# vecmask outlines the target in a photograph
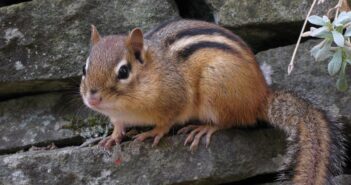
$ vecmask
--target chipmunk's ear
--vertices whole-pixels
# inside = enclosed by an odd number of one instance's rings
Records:
[[[139,61],[142,65],[144,63],[144,59],[145,52],[143,52],[144,42],[143,33],[140,28],[136,28],[132,30],[129,35],[126,43],[128,48],[129,52],[134,55],[135,59]]]
[[[93,25],[91,25],[91,44],[92,46],[96,44],[100,39],[101,38],[95,26]]]
[[[143,34],[141,30],[142,29],[136,28],[130,32],[127,44],[129,48],[133,50],[134,53],[139,52],[140,54],[143,48],[143,45],[144,41]]]

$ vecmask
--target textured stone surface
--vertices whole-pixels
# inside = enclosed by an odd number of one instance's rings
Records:
[[[309,50],[319,41],[313,40],[301,44],[297,53],[295,64],[295,68],[288,77],[287,68],[289,63],[295,46],[294,45],[272,49],[267,51],[261,52],[256,55],[257,59],[260,64],[266,64],[272,68],[272,74],[271,76],[274,88],[288,89],[292,90],[302,97],[308,100],[315,105],[331,114],[335,116],[340,115],[344,117],[351,125],[351,87],[345,92],[340,92],[337,90],[335,85],[337,77],[330,77],[327,71],[327,65],[328,61],[320,62],[316,62],[309,53]],[[351,79],[351,67],[348,70],[348,79]]]
[[[275,172],[282,162],[282,157],[284,141],[283,134],[272,129],[264,129],[262,130],[233,130],[221,131],[214,136],[210,147],[206,149],[203,144],[193,155],[183,144],[185,137],[179,136],[167,137],[156,148],[151,148],[151,144],[149,140],[147,143],[127,142],[123,144],[119,151],[116,146],[112,157],[108,156],[105,152],[95,147],[83,148],[71,147],[55,150],[42,152],[28,152],[11,155],[0,156],[0,181],[3,184],[44,184],[121,184],[125,185],[134,184],[165,184],[163,185],[180,183],[187,184],[211,184],[239,180],[260,174]]]
[[[81,72],[81,68],[87,57],[89,47],[90,25],[95,24],[102,35],[121,33],[125,33],[135,27],[139,27],[147,29],[156,24],[171,17],[178,15],[176,5],[170,0],[165,1],[153,0],[148,1],[142,0],[108,0],[104,1],[90,0],[78,0],[74,1],[64,0],[34,0],[32,1],[0,8],[0,96],[18,93],[49,91],[67,88],[67,83],[64,79],[68,79],[79,76]]]
[[[311,0],[289,0],[291,1],[283,0],[205,0],[210,6],[213,10],[215,21],[221,25],[228,27],[238,27],[248,25],[276,24],[282,23],[295,22],[301,22],[304,20],[307,13],[313,1]],[[328,9],[333,7],[337,4],[338,0],[329,0],[322,4],[315,7],[312,14],[323,15],[328,11]]]
[[[303,22],[313,0],[206,0],[207,3],[212,10],[215,22],[222,26],[227,27],[245,39],[255,51],[260,51],[279,46],[289,45],[290,44],[295,43],[302,27]],[[337,0],[331,0],[315,7],[312,13],[320,15],[325,14],[329,8],[333,7],[337,4]]]
[[[334,183],[338,185],[350,185],[351,183],[351,175],[349,174],[345,175],[342,175],[338,176],[333,179]]]
[[[83,132],[78,128],[74,128],[80,126],[89,128],[89,125],[82,120],[77,120],[78,116],[83,116],[84,109],[77,109],[74,107],[80,107],[82,104],[79,99],[76,101],[58,93],[51,93],[53,94],[48,94],[22,98],[3,102],[0,103],[0,153],[12,152],[21,149],[25,149],[32,145],[41,146],[49,144],[53,142],[60,145],[66,143],[73,144],[82,142],[82,137],[79,135]],[[75,104],[75,106],[71,106],[71,104]]]

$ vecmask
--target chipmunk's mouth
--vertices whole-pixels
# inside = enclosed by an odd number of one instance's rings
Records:
[[[99,108],[101,105],[101,103],[93,103],[90,101],[85,97],[83,97],[83,101],[85,105],[91,109],[95,110],[99,109]]]
[[[93,110],[101,113],[105,115],[109,115],[110,114],[110,110],[113,110],[112,106],[108,103],[109,102],[102,98],[101,98],[97,100],[93,99],[89,99],[89,97],[83,96],[83,101],[85,105],[89,108]]]

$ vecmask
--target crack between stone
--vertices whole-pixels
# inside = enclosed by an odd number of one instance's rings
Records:
[[[271,183],[278,182],[275,180],[277,180],[279,173],[279,172],[275,173],[270,173],[262,174],[255,176],[247,178],[243,180],[228,183],[220,184],[218,185],[256,185],[266,183]]]
[[[57,148],[62,148],[74,146],[79,146],[84,142],[84,138],[80,136],[74,136],[74,137],[57,140],[45,141],[34,144],[27,145],[19,147],[7,149],[0,150],[0,155],[5,155],[14,154],[18,152],[27,152],[32,146],[39,147],[45,147],[53,143]]]
[[[0,3],[0,7],[9,6],[16,4],[19,4],[20,3],[32,1],[33,0],[2,0]]]

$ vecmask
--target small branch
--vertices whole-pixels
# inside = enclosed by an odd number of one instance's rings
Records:
[[[318,0],[314,0],[307,15],[306,16],[304,23],[302,28],[296,45],[290,62],[288,68],[288,74],[289,76],[292,71],[294,67],[294,60],[296,56],[297,50],[301,41],[302,36],[304,32],[305,28],[307,24],[307,20],[311,13],[317,1]]]
[[[336,6],[336,11],[334,19],[335,18],[336,19],[339,13],[341,6],[342,8],[343,0],[339,0],[338,4]]]
[[[336,18],[339,13],[340,8],[342,7],[343,1],[344,0],[339,0],[336,6],[328,10],[327,15],[329,17],[331,17],[331,12],[335,10],[335,17],[333,18]]]

